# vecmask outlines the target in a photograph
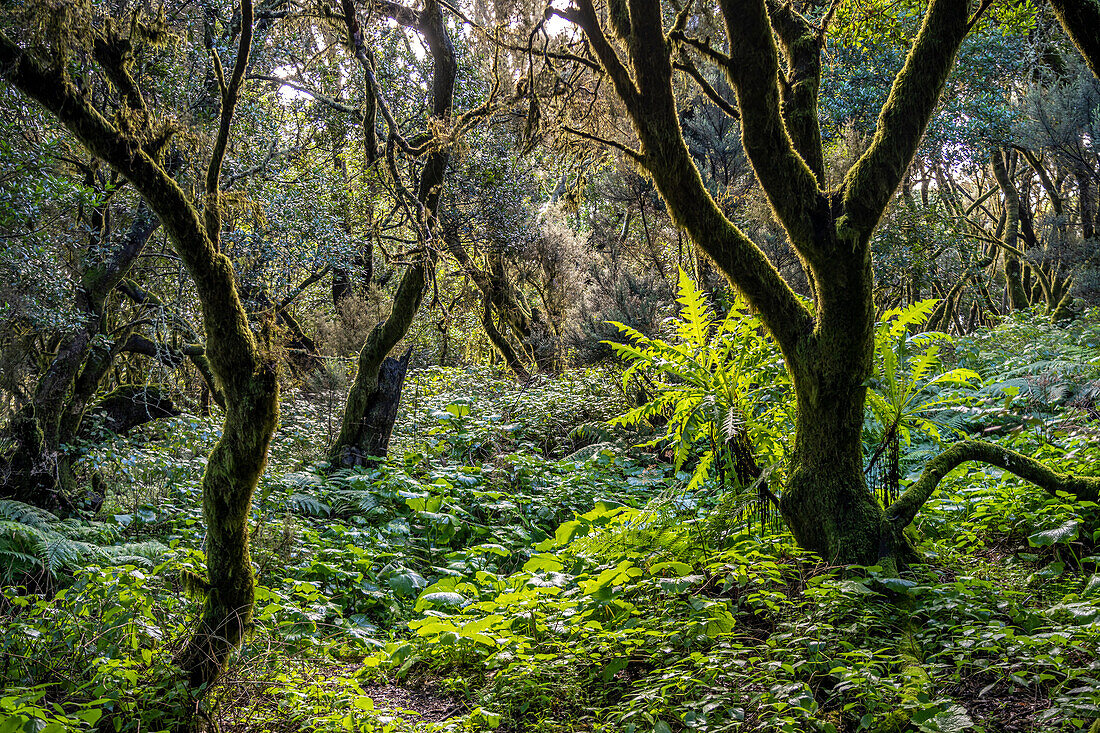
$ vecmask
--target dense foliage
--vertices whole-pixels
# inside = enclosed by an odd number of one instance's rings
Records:
[[[569,732],[679,733],[683,731],[1100,733],[1100,53],[1100,0],[990,1],[471,0],[31,0],[0,4],[0,663],[0,733],[192,731]]]
[[[1005,473],[977,468],[954,473],[916,527],[925,561],[898,578],[876,566],[837,572],[796,547],[773,521],[762,525],[756,513],[720,510],[723,492],[715,474],[693,475],[711,437],[701,433],[681,471],[655,447],[630,448],[639,439],[598,425],[628,408],[626,399],[593,400],[617,392],[618,375],[604,371],[571,372],[519,389],[490,369],[430,369],[414,373],[393,456],[372,468],[325,473],[316,468],[326,415],[315,398],[293,397],[250,516],[258,586],[255,628],[223,681],[199,704],[203,718],[226,728],[329,730],[923,730],[1082,730],[1096,715],[1100,692],[1096,679],[1100,586],[1096,579],[1095,512],[1042,496]],[[89,449],[80,461],[97,465],[115,488],[96,521],[62,520],[7,501],[1,548],[5,558],[4,726],[17,731],[30,719],[67,729],[145,730],[167,728],[196,704],[171,673],[170,661],[196,608],[194,578],[202,573],[202,529],[196,468],[218,429],[209,419],[183,415]],[[1059,369],[1100,333],[1091,316],[1064,333],[1035,318],[1022,318],[954,345],[947,358],[983,375],[986,388],[963,408],[969,429],[1001,429],[1004,442],[1073,469],[1091,461],[1099,439],[1080,413],[1039,396],[1060,389],[1071,404],[1100,376],[1095,356],[1077,372]],[[915,430],[903,447],[903,459],[950,435]],[[1018,355],[1010,378],[987,367],[1003,349]],[[693,327],[689,308],[679,328]]]

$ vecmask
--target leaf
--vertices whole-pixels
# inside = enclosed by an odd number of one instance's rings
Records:
[[[445,407],[446,412],[455,418],[461,418],[470,414],[470,406],[468,403],[461,401],[456,401],[449,404]]]
[[[407,597],[415,596],[418,592],[427,586],[427,582],[425,578],[415,571],[406,569],[387,579],[387,585],[398,594]]]
[[[940,733],[961,733],[973,727],[974,723],[962,706],[958,704],[952,703],[947,708],[936,714],[920,726],[922,731],[936,731]]]
[[[563,546],[567,544],[577,535],[581,528],[581,522],[576,520],[573,520],[562,523],[555,532],[554,540],[557,546]]]
[[[524,564],[523,570],[528,572],[547,571],[556,572],[563,569],[563,564],[553,554],[547,553],[542,553],[534,556]]]
[[[424,594],[419,597],[415,606],[415,611],[422,611],[428,608],[460,608],[468,601],[465,597],[458,593],[454,592],[434,592]]]
[[[668,561],[654,564],[650,569],[650,572],[655,575],[667,570],[671,572],[675,577],[683,577],[690,574],[693,570],[692,566],[686,563],[675,561]]]
[[[875,579],[884,587],[894,592],[911,595],[917,584],[912,581],[895,577],[880,577]]]
[[[1068,520],[1060,526],[1035,533],[1029,536],[1029,544],[1034,547],[1050,546],[1061,543],[1066,543],[1076,539],[1079,531],[1079,522],[1076,520]]]

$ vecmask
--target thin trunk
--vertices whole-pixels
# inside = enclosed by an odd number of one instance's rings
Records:
[[[373,457],[385,456],[397,411],[391,413],[388,406],[395,393],[381,373],[390,352],[406,335],[420,306],[427,286],[429,269],[435,265],[430,246],[407,267],[397,288],[390,314],[370,332],[359,355],[355,379],[350,389],[339,434],[329,453],[332,465],[358,465]],[[432,117],[444,123],[450,118],[457,67],[454,51],[438,0],[428,0],[414,25],[427,43],[434,62],[432,100]],[[434,236],[441,192],[450,155],[446,146],[439,146],[430,151],[421,170],[416,197],[422,219],[412,224],[426,241]],[[364,64],[365,52],[352,4],[347,1],[349,34],[360,62]],[[390,128],[391,146],[398,131]],[[383,419],[392,414],[388,425]]]

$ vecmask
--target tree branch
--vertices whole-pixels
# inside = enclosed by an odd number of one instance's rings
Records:
[[[821,253],[817,236],[820,227],[815,225],[813,212],[825,202],[813,172],[797,152],[781,116],[778,53],[763,0],[721,0],[720,5],[725,21],[732,54],[726,72],[736,92],[742,117],[742,140],[747,155],[772,207],[795,247],[804,254]]]
[[[217,250],[219,241],[221,222],[219,180],[231,130],[233,115],[247,68],[253,34],[253,7],[252,0],[240,0],[241,14],[241,32],[237,56],[228,85],[219,78],[222,94],[219,128],[207,170],[206,183],[206,198],[204,214],[207,236]],[[220,63],[215,55],[216,68],[220,68]]]
[[[886,518],[899,530],[911,523],[922,506],[930,499],[941,480],[952,470],[962,464],[971,461],[980,461],[1003,469],[1038,486],[1052,495],[1064,492],[1079,500],[1096,502],[1100,493],[1100,477],[1090,477],[1058,473],[1036,460],[1015,451],[984,441],[966,440],[952,445],[929,462],[918,480],[903,493],[886,511]]]
[[[576,7],[562,10],[551,7],[550,12],[580,27],[584,33],[590,47],[603,69],[610,77],[617,94],[632,114],[639,111],[641,103],[640,94],[629,72],[607,37],[599,21],[591,0],[578,0]]]
[[[824,187],[824,161],[818,112],[818,97],[821,73],[820,54],[823,42],[823,34],[788,3],[780,3],[775,0],[767,0],[767,9],[769,17],[782,45],[787,65],[787,76],[780,83],[782,117],[795,149],[814,175],[819,186]]]
[[[842,239],[856,240],[868,237],[880,218],[910,163],[935,108],[959,46],[967,33],[967,0],[932,0],[920,30],[901,70],[895,79],[889,96],[880,113],[875,134],[869,148],[848,173],[843,184],[845,213],[837,223],[838,233]]]

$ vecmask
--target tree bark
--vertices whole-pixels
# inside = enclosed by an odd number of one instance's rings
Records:
[[[749,301],[779,345],[794,384],[798,413],[789,480],[780,500],[781,511],[799,544],[834,562],[871,564],[881,555],[899,552],[877,501],[867,487],[862,470],[862,430],[866,381],[872,366],[874,316],[870,242],[875,227],[910,164],[968,27],[966,0],[932,0],[919,33],[881,111],[870,147],[851,169],[837,193],[822,190],[822,153],[817,121],[817,86],[820,80],[821,30],[789,6],[757,0],[720,0],[726,30],[728,54],[686,34],[687,14],[682,11],[666,36],[659,0],[626,0],[625,11],[610,26],[619,43],[612,43],[591,0],[575,0],[573,7],[549,10],[579,26],[631,119],[640,149],[624,151],[651,176],[671,215]],[[706,189],[684,143],[672,88],[672,57],[679,50],[696,50],[723,68],[736,94],[744,147],[757,178],[815,286],[815,311],[806,308],[756,245],[724,215]],[[780,70],[776,36],[782,44],[787,65],[785,74]]]
[[[1002,239],[1005,245],[1004,267],[1009,308],[1013,312],[1025,309],[1029,306],[1028,296],[1023,286],[1022,273],[1022,263],[1018,253],[1020,249],[1020,196],[1005,162],[1005,155],[1003,151],[994,151],[991,158],[993,172],[1004,197],[1005,217],[1005,225]]]
[[[1083,57],[1094,75],[1100,78],[1100,35],[1097,31],[1100,26],[1100,2],[1096,0],[1051,0],[1051,6],[1060,23]]]
[[[254,490],[265,464],[278,413],[278,385],[275,363],[268,348],[255,339],[236,287],[233,265],[218,247],[220,232],[219,174],[230,135],[233,111],[245,74],[252,39],[253,9],[250,0],[241,0],[241,37],[232,73],[222,89],[221,117],[206,175],[205,210],[201,213],[161,165],[157,154],[167,138],[168,130],[118,128],[103,116],[57,66],[39,59],[52,56],[51,50],[25,50],[0,32],[0,74],[57,118],[92,154],[109,164],[132,184],[161,222],[193,280],[201,303],[209,363],[227,405],[222,435],[211,452],[203,478],[203,510],[207,528],[206,545],[208,589],[199,625],[176,660],[192,687],[206,687],[217,678],[230,654],[239,646],[251,622],[253,606],[253,578],[249,553],[247,520]],[[107,70],[116,86],[137,87],[129,66],[121,63]],[[143,103],[139,92],[126,96],[130,104]]]
[[[450,152],[445,146],[431,148],[421,169],[416,198],[422,220],[412,223],[425,239],[425,248],[406,269],[398,286],[389,315],[370,332],[358,357],[356,374],[347,399],[339,434],[329,453],[330,462],[335,466],[358,465],[369,458],[385,456],[394,423],[381,423],[379,418],[393,414],[386,407],[393,393],[392,389],[385,387],[380,372],[390,352],[407,334],[422,301],[428,282],[429,269],[434,265],[434,255],[428,242],[437,226],[436,217]],[[421,13],[398,13],[395,19],[416,29],[426,41],[434,61],[432,100],[432,116],[443,124],[449,119],[457,71],[457,62],[438,0],[429,0]],[[348,17],[350,39],[353,45],[363,43],[353,11]],[[397,131],[391,128],[389,145],[393,146]],[[356,48],[362,62],[363,48]],[[394,4],[393,10],[408,10]]]

